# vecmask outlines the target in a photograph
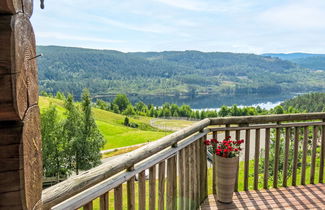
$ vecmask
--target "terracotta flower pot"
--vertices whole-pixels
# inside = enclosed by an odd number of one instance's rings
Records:
[[[217,193],[218,201],[224,203],[231,203],[233,195],[236,177],[237,168],[237,164],[240,157],[226,158],[220,156],[216,156],[215,161],[216,161],[217,173]]]

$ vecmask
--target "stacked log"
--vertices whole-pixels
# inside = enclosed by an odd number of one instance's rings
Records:
[[[38,103],[38,83],[37,66],[36,59],[32,59],[36,56],[35,38],[32,26],[29,19],[32,14],[33,4],[33,0],[1,0],[0,3],[0,195],[0,209],[41,209],[42,175],[41,152],[40,117]]]

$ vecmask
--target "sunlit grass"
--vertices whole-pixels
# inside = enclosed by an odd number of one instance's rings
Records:
[[[106,144],[104,145],[103,150],[127,146],[144,143],[156,140],[165,136],[172,132],[166,132],[150,126],[150,121],[152,118],[140,116],[134,117],[129,117],[130,121],[138,124],[138,128],[131,128],[123,125],[124,120],[125,116],[111,112],[93,108],[93,114],[97,125],[102,134],[106,140]],[[51,104],[55,105],[58,111],[60,118],[64,119],[64,115],[65,111],[64,107],[64,102],[61,100],[45,97],[40,96],[39,101],[40,108],[42,113]]]

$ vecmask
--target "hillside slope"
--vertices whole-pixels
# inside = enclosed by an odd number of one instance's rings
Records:
[[[150,118],[144,117],[130,118],[131,122],[137,123],[140,126],[137,128],[131,128],[123,125],[124,116],[110,112],[94,108],[93,107],[93,112],[96,123],[100,130],[106,140],[106,143],[103,150],[121,147],[143,143],[156,140],[160,138],[169,134],[171,132],[162,131],[157,129],[150,126]],[[60,116],[64,119],[64,114],[65,110],[63,106],[64,102],[61,100],[45,97],[40,96],[39,101],[40,108],[42,113],[51,103],[56,106]]]
[[[299,53],[290,53],[288,54],[263,54],[263,56],[269,56],[274,57],[293,62],[304,68],[308,68],[316,70],[325,70],[325,54],[319,54]]]
[[[267,57],[251,54],[243,54],[212,52],[208,53],[196,51],[179,51],[136,53],[125,53],[108,50],[98,50],[53,46],[37,46],[38,53],[43,53],[43,57],[39,58],[39,77],[41,90],[54,93],[58,91],[71,92],[78,97],[83,88],[89,88],[92,95],[108,95],[122,93],[137,95],[183,95],[192,96],[200,94],[244,94],[249,93],[278,94],[282,92],[290,92],[318,90],[325,88],[325,84],[318,81],[325,78],[325,72],[319,72],[307,69],[303,69],[291,62],[271,57]]]

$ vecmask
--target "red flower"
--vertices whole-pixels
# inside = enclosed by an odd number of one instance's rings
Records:
[[[208,140],[205,140],[204,143],[206,145],[210,145],[212,143]]]
[[[214,143],[218,143],[217,139],[211,139],[211,142]]]

